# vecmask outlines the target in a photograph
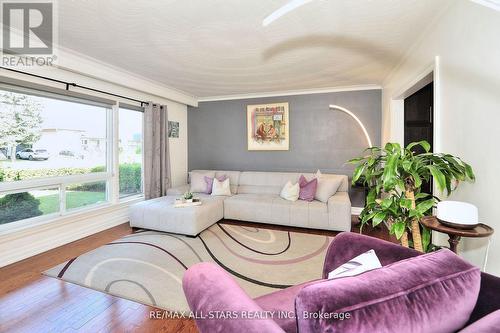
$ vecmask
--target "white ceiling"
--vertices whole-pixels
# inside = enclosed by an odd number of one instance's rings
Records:
[[[315,0],[286,15],[265,28],[261,25],[263,18],[287,2],[286,0],[62,0],[59,3],[59,44],[69,49],[199,97],[309,89],[356,85],[380,84],[437,14],[453,0]]]

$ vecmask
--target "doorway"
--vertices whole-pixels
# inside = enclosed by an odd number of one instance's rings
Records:
[[[433,152],[434,132],[434,126],[433,122],[434,116],[434,100],[433,81],[404,99],[404,145],[406,146],[410,143],[425,140],[431,145],[430,152]],[[422,185],[422,192],[432,194],[432,179],[431,181]],[[413,148],[416,153],[421,153],[425,151],[419,146]]]

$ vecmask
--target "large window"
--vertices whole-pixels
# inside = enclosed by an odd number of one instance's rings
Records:
[[[9,86],[0,82],[0,230],[7,225],[16,225],[90,209],[106,203],[115,203],[124,198],[143,194],[143,109],[129,105],[117,106],[117,102],[74,93],[69,93],[31,84],[27,87],[21,87],[16,84]]]
[[[123,107],[120,107],[119,112],[119,194],[121,198],[142,193],[142,163],[143,157],[142,153],[143,149],[143,113],[136,110]]]
[[[3,181],[11,181],[51,177],[86,174],[106,171],[107,163],[107,120],[109,108],[43,97],[0,90],[0,167],[3,171]]]
[[[111,185],[113,180],[112,159],[113,147],[112,136],[113,116],[112,105],[89,100],[78,99],[65,95],[13,88],[0,91],[0,225],[31,218],[37,218],[50,215],[61,215],[108,202],[112,200]]]

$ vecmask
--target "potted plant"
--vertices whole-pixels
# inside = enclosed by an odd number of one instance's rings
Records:
[[[186,192],[185,194],[184,192],[183,199],[187,202],[193,202],[194,194],[190,192]]]
[[[355,183],[361,180],[369,189],[365,206],[360,215],[361,227],[370,222],[375,227],[383,221],[387,222],[390,233],[395,235],[402,245],[407,247],[410,245],[408,234],[411,233],[413,246],[416,250],[423,252],[428,250],[430,242],[430,231],[420,225],[419,220],[424,216],[432,214],[432,209],[439,199],[421,191],[422,184],[432,179],[441,193],[445,191],[448,196],[458,185],[460,181],[474,181],[475,177],[471,166],[464,162],[459,158],[449,154],[437,153],[430,153],[430,144],[425,141],[411,143],[405,149],[396,143],[387,143],[384,148],[377,147],[367,148],[368,155],[349,160],[348,162],[356,165],[351,182]],[[415,153],[414,150],[418,145],[423,149],[424,153]]]

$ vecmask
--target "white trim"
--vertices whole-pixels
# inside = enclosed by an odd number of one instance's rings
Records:
[[[98,207],[92,207],[92,209],[74,211],[63,216],[58,216],[39,221],[39,223],[27,225],[20,224],[18,228],[7,230],[2,230],[0,233],[0,240],[4,237],[12,237],[24,234],[37,233],[35,232],[49,230],[60,223],[70,219],[75,222],[82,219],[93,217],[97,217],[101,214],[107,211],[111,211],[122,206],[127,205],[127,206],[134,202],[143,201],[143,198],[138,198],[134,200],[125,201],[115,205],[105,204]],[[10,224],[16,223],[15,221]]]
[[[362,213],[363,208],[364,207],[351,207],[351,215],[360,215],[361,211]]]
[[[352,91],[375,90],[380,90],[383,88],[379,85],[375,84],[369,84],[365,85],[358,85],[346,86],[332,87],[311,89],[293,90],[284,91],[268,92],[263,92],[243,94],[226,95],[218,96],[212,96],[202,97],[198,98],[198,102],[219,101],[230,100],[249,99],[253,98],[274,97],[283,96],[302,95],[315,94],[326,93],[339,92]]]
[[[435,60],[433,74],[434,83],[433,90],[434,102],[433,100],[434,107],[433,118],[434,116],[433,133],[434,141],[433,146],[433,150],[438,153],[442,151],[441,136],[442,138],[441,132],[443,127],[441,115],[441,87],[440,64],[440,57],[436,55]]]
[[[0,258],[0,267],[2,267],[57,247],[74,241],[124,223],[128,222],[129,218],[128,211],[130,204],[144,200],[142,199],[138,199],[94,210],[90,212],[69,215],[55,219],[48,223],[34,227],[27,228],[14,233],[4,234],[0,234],[0,252],[2,255]]]
[[[13,233],[51,223],[55,220],[66,217],[73,216],[84,213],[88,213],[99,209],[112,206],[109,202],[101,202],[84,206],[69,209],[61,206],[66,204],[66,197],[65,188],[63,185],[59,194],[61,198],[60,210],[56,212],[15,221],[3,224],[0,224],[0,236],[7,234]]]
[[[440,152],[441,148],[441,144],[439,140],[439,135],[441,128],[440,82],[440,68],[439,70],[440,60],[439,56],[436,56],[431,64],[429,64],[421,71],[410,80],[401,85],[391,97],[390,103],[391,131],[391,139],[389,140],[395,141],[403,145],[404,135],[404,117],[401,115],[404,114],[404,99],[410,95],[423,87],[424,83],[430,83],[429,78],[432,78],[434,95],[433,125],[434,131],[434,136],[433,148],[434,152]]]
[[[28,191],[34,189],[52,186],[56,187],[60,185],[65,185],[77,183],[85,183],[111,180],[112,174],[108,172],[99,172],[95,173],[76,175],[42,178],[38,178],[22,180],[18,181],[0,182],[0,193],[5,194],[21,191]]]
[[[393,93],[392,99],[404,99],[408,97],[412,94],[424,87],[424,82],[430,83],[431,81],[428,80],[429,75],[432,74],[435,69],[435,61],[432,62],[428,64],[418,75],[408,82],[400,87],[394,95]]]
[[[112,108],[112,115],[109,120],[112,124],[112,128],[109,134],[111,139],[107,149],[111,148],[112,152],[113,152],[109,161],[110,165],[110,170],[114,170],[109,186],[109,192],[110,194],[109,201],[114,204],[119,201],[119,120],[119,107],[117,102]]]

